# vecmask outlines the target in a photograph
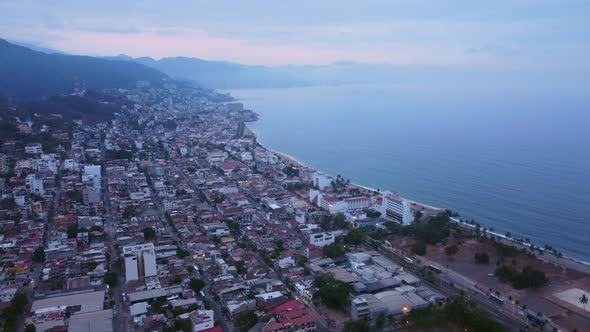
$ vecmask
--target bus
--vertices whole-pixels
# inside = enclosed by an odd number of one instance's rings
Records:
[[[500,305],[503,305],[505,302],[505,300],[496,295],[492,294],[490,294],[489,297],[492,301]]]
[[[528,320],[533,322],[534,323],[542,326],[546,324],[547,324],[548,321],[545,318],[537,316],[534,315],[529,313],[527,316],[526,316]]]
[[[414,261],[410,258],[408,257],[404,257],[404,261],[405,261],[410,264],[413,264]]]
[[[427,267],[433,271],[437,273],[442,273],[442,269],[432,264],[431,264]]]

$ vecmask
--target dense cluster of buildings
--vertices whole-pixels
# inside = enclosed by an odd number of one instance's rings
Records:
[[[3,203],[0,212],[2,260],[0,275],[0,300],[7,303],[20,288],[31,289],[35,295],[26,320],[40,331],[97,331],[91,322],[100,321],[100,331],[151,330],[189,326],[191,331],[231,330],[248,317],[253,317],[255,331],[315,331],[318,324],[327,325],[314,308],[319,305],[314,278],[327,273],[352,286],[350,312],[352,319],[375,318],[380,314],[399,315],[441,299],[439,295],[420,284],[420,280],[376,252],[346,249],[346,255],[335,259],[325,257],[325,248],[341,243],[341,238],[356,227],[379,227],[388,220],[406,223],[413,221],[413,204],[391,191],[380,193],[355,186],[340,176],[332,177],[296,163],[262,147],[243,124],[256,119],[256,114],[216,93],[167,85],[161,89],[142,85],[142,89],[113,91],[129,101],[110,122],[88,125],[77,120],[71,132],[53,132],[65,142],[48,153],[40,143],[4,142],[0,168],[7,180],[0,182]],[[23,131],[33,136],[36,126],[23,126]],[[344,216],[344,223],[331,222],[335,215]]]

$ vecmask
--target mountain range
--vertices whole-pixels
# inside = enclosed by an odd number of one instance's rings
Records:
[[[65,94],[73,92],[76,79],[88,89],[97,90],[111,88],[130,88],[135,86],[138,80],[146,80],[156,84],[170,78],[166,74],[137,62],[121,61],[115,61],[94,57],[62,54],[56,53],[49,54],[11,43],[0,38],[0,95],[24,99],[31,99],[45,97],[58,94]]]
[[[491,68],[478,69],[467,67],[398,66],[389,64],[371,64],[346,61],[320,65],[298,65],[268,66],[250,65],[221,61],[213,61],[190,57],[166,57],[158,60],[148,57],[139,57],[135,58],[125,55],[97,57],[64,54],[60,51],[21,42],[10,43],[0,38],[0,95],[22,98],[35,98],[58,94],[72,93],[75,79],[81,81],[87,89],[124,88],[134,87],[137,80],[147,80],[155,84],[171,79],[184,79],[210,89],[270,88],[298,87],[324,85],[357,84],[387,85],[392,84],[402,86],[428,88],[432,86],[461,86],[466,87],[483,86],[504,90],[507,86],[536,85],[541,81],[524,73],[514,76],[504,71]]]
[[[113,60],[120,60],[137,62],[160,71],[174,78],[188,79],[208,88],[221,89],[244,88],[267,88],[272,87],[276,88],[306,86],[312,83],[292,72],[282,67],[256,66],[222,61],[213,61],[190,57],[167,57],[157,60],[150,57],[143,57],[133,58],[126,55],[120,55],[111,57],[104,57]]]

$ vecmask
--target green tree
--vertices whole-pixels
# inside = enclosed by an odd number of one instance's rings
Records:
[[[135,216],[136,214],[135,208],[132,206],[126,206],[122,215],[123,218],[126,219],[130,218]]]
[[[283,240],[277,240],[275,243],[275,251],[279,253],[283,252],[285,250],[284,245],[284,244]]]
[[[426,253],[426,243],[423,241],[418,240],[420,241],[416,241],[412,247],[412,252],[417,255],[422,256],[424,256]]]
[[[477,264],[489,264],[489,256],[487,253],[483,252],[479,252],[475,253],[474,257]]]
[[[348,234],[344,236],[344,242],[347,244],[351,244],[356,246],[362,244],[363,242],[367,237],[367,231],[363,229],[359,228],[354,228],[356,229],[351,230]]]
[[[205,286],[205,282],[203,280],[194,278],[191,278],[189,282],[189,288],[191,288],[195,293],[199,293]]]
[[[345,332],[366,332],[370,330],[370,321],[366,318],[354,321],[349,321],[345,322],[343,330]]]
[[[386,318],[384,313],[380,313],[376,319],[375,320],[375,326],[379,328],[382,328],[384,326],[385,322],[385,318]]]
[[[348,224],[344,215],[345,214],[339,213],[335,215],[332,220],[332,225],[334,229],[339,229],[346,228]]]
[[[154,229],[150,227],[146,227],[142,229],[143,233],[143,234],[145,241],[150,241],[156,239],[156,233]]]
[[[44,249],[42,246],[38,246],[33,253],[32,260],[35,262],[41,263],[44,262],[46,258]]]
[[[298,266],[303,267],[304,267],[308,260],[306,256],[302,255],[298,255],[296,258],[296,262]]]
[[[258,318],[253,310],[239,315],[235,320],[235,327],[241,332],[245,332],[251,329],[258,322]]]
[[[175,276],[171,282],[171,284],[180,284],[182,282],[182,278],[178,275],[176,276]]]
[[[77,237],[78,229],[78,225],[76,224],[72,224],[68,226],[66,231],[68,239],[72,239]]]
[[[314,282],[315,286],[319,289],[318,294],[323,304],[330,308],[334,308],[344,310],[349,302],[349,294],[351,289],[350,285],[341,281],[336,280],[332,275],[328,274],[316,278]]]
[[[588,303],[588,298],[584,292],[581,297],[579,299],[580,303],[584,306],[584,310],[586,310],[586,306]]]
[[[321,218],[320,223],[320,227],[324,230],[330,230],[331,228],[332,223],[332,219],[331,215],[323,215]]]
[[[453,245],[445,247],[445,254],[448,256],[454,256],[459,251],[459,247],[458,249],[457,245]]]
[[[0,202],[0,206],[2,209],[11,210],[15,208],[16,207],[16,203],[13,197],[9,197],[9,198],[2,199]]]
[[[177,247],[176,252],[177,257],[181,259],[185,259],[183,258],[190,256],[190,252],[179,247]]]
[[[90,271],[94,271],[96,268],[98,264],[96,261],[89,261],[87,264],[88,270]]]
[[[104,278],[104,282],[112,288],[116,286],[118,282],[118,274],[115,272],[109,272],[105,274]]]
[[[329,245],[325,245],[323,248],[323,254],[328,257],[331,258],[335,258],[343,256],[345,252],[342,246],[338,243],[333,243]]]

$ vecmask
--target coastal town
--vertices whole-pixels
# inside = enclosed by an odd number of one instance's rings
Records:
[[[568,259],[551,246],[535,246],[525,239],[514,239],[509,233],[501,235],[453,212],[414,202],[391,190],[377,191],[353,184],[343,175],[327,175],[261,145],[246,123],[257,120],[257,114],[227,95],[173,82],[153,87],[146,81],[138,81],[136,89],[112,89],[92,98],[116,110],[103,118],[78,116],[72,118],[56,113],[2,114],[3,130],[14,131],[13,138],[3,138],[0,154],[0,295],[3,331],[266,331],[418,331],[442,316],[448,326],[440,331],[582,331],[589,326],[590,269]],[[71,98],[88,98],[84,90],[76,90]]]

